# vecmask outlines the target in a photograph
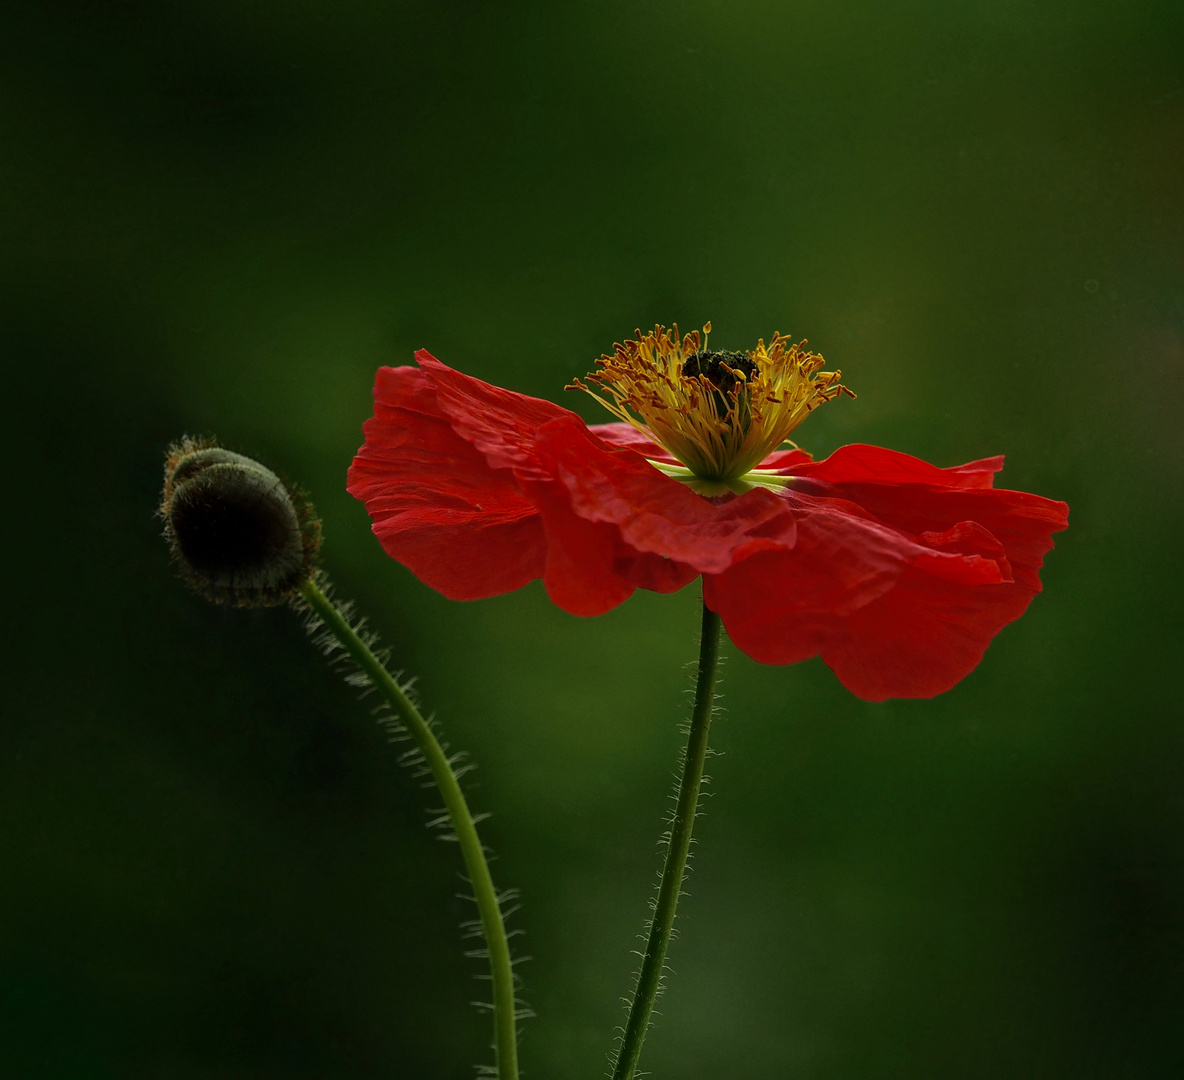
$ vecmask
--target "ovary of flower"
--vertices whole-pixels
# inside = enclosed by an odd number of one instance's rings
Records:
[[[644,335],[638,329],[635,340],[614,346],[614,352],[597,360],[599,370],[572,385],[596,398],[611,414],[653,438],[686,467],[686,474],[671,466],[653,462],[666,474],[689,483],[699,493],[709,497],[748,490],[753,484],[777,488],[785,482],[751,474],[758,464],[784,444],[813,408],[844,393],[856,396],[839,382],[842,373],[822,371],[823,358],[775,334],[767,347],[763,339],[747,354],[712,353],[705,350],[711,323],[680,338],[676,324],[669,332],[659,326]]]
[[[654,459],[647,458],[648,463],[664,474],[685,484],[699,495],[709,499],[725,498],[730,495],[740,495],[758,486],[774,492],[779,492],[792,485],[793,477],[772,469],[752,469],[740,475],[727,480],[716,480],[702,477],[689,468]]]

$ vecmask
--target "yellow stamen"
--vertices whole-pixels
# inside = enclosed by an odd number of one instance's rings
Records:
[[[705,351],[711,324],[680,339],[677,324],[669,331],[659,325],[646,335],[637,329],[636,340],[614,345],[614,353],[597,359],[598,370],[569,387],[589,393],[619,419],[634,426],[663,447],[699,478],[729,484],[755,468],[765,457],[782,446],[813,408],[844,393],[856,396],[839,382],[842,373],[821,371],[824,359],[775,333],[767,348],[763,340],[746,354]]]

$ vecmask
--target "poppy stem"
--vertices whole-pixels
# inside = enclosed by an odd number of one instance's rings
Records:
[[[720,643],[720,617],[703,603],[701,639],[694,706],[684,755],[676,809],[673,817],[654,915],[649,929],[637,985],[612,1080],[633,1080],[657,995],[661,987],[666,953],[684,880],[708,746],[708,735],[715,704],[715,689]]]
[[[399,684],[339,610],[311,578],[299,587],[300,594],[385,700],[419,747],[442,795],[458,841],[479,912],[490,961],[494,1013],[497,1080],[518,1080],[516,1013],[512,961],[498,896],[494,887],[485,852],[450,759],[426,721]]]

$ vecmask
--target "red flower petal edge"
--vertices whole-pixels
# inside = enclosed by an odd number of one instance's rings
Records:
[[[455,600],[503,594],[541,577],[552,601],[573,614],[594,615],[612,609],[639,588],[673,592],[702,574],[706,604],[719,613],[735,645],[759,662],[783,664],[821,655],[843,684],[862,698],[929,697],[949,689],[975,667],[994,634],[1021,614],[1041,587],[1038,574],[1053,533],[1067,527],[1067,505],[992,486],[1001,457],[946,470],[884,448],[852,444],[815,463],[802,451],[779,451],[761,464],[787,479],[784,491],[759,487],[721,501],[702,497],[646,460],[673,462],[666,452],[625,423],[588,426],[570,410],[465,376],[420,350],[417,368],[381,368],[375,384],[375,414],[364,426],[365,440],[349,472],[347,489],[365,504],[383,548],[434,589]]]

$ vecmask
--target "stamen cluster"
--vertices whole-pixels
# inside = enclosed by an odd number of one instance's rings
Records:
[[[598,370],[572,385],[594,396],[616,417],[645,432],[701,479],[728,482],[743,476],[783,444],[814,407],[850,391],[839,383],[842,373],[821,371],[824,359],[775,333],[767,347],[763,339],[748,353],[706,351],[711,324],[680,337],[677,325],[668,331],[659,325],[645,335],[637,329],[635,340],[614,345],[614,353],[597,359]]]

